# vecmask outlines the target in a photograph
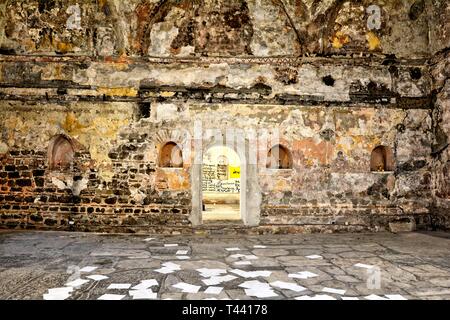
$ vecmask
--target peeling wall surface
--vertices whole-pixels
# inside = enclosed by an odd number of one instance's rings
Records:
[[[423,229],[450,228],[450,139],[450,2],[445,0],[324,0],[84,0],[0,1],[0,227],[15,229],[48,229],[113,232],[145,232],[174,233],[234,232],[263,233],[392,230],[403,224]],[[242,223],[203,223],[201,216],[201,168],[203,156],[211,142],[221,140],[235,149],[241,160],[241,213],[245,209]],[[66,139],[75,153],[68,167],[51,167],[49,159],[55,137]],[[266,167],[268,150],[276,145],[284,146],[291,160],[287,168]],[[392,154],[393,170],[371,170],[372,151],[381,145]],[[181,147],[183,164],[179,166],[162,166],[161,151],[168,141]]]

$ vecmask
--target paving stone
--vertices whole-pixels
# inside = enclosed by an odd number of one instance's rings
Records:
[[[267,257],[271,257],[284,256],[288,255],[290,253],[286,250],[282,249],[269,249],[265,248],[267,249],[256,249],[252,250],[252,253],[257,256]]]
[[[2,252],[0,259],[0,299],[42,299],[48,289],[62,287],[66,282],[80,276],[68,270],[90,266],[98,267],[92,274],[107,274],[109,279],[90,282],[76,289],[68,299],[96,299],[105,294],[126,294],[124,300],[131,299],[127,290],[107,290],[110,283],[128,283],[135,285],[146,279],[156,279],[160,285],[151,288],[158,294],[158,299],[203,299],[207,298],[256,299],[245,295],[245,291],[237,286],[245,281],[256,280],[267,283],[278,281],[292,282],[307,288],[302,294],[321,294],[324,287],[346,290],[345,296],[358,296],[399,294],[410,299],[450,299],[450,265],[444,257],[444,248],[450,249],[448,238],[433,237],[433,242],[427,234],[394,235],[387,233],[350,235],[346,234],[332,235],[276,235],[255,237],[245,236],[220,236],[208,238],[190,236],[158,237],[157,246],[161,247],[166,243],[176,243],[189,252],[190,260],[177,261],[175,253],[152,255],[155,246],[143,244],[143,237],[131,235],[122,236],[71,233],[69,237],[66,233],[46,232],[0,233],[0,241]],[[217,285],[225,288],[219,295],[205,294],[206,285],[202,281],[203,277],[197,272],[198,268],[214,268],[230,270],[235,268],[248,271],[271,270],[271,276],[248,279],[241,277]],[[226,252],[226,247],[241,247],[239,253],[249,255],[254,254],[259,258],[251,261],[250,266],[236,266],[230,252]],[[367,269],[355,267],[356,262],[376,266],[380,271],[380,288],[374,290],[368,280],[373,272]],[[172,285],[183,282],[201,287],[199,293],[182,293]],[[273,299],[292,299],[300,295],[287,289],[272,288],[279,295]],[[162,274],[154,271],[167,262],[178,264],[180,269],[168,274]],[[290,278],[289,274],[304,271],[315,273],[317,277],[305,279]],[[303,254],[320,254],[324,259],[307,259]],[[272,248],[253,249],[254,243],[261,243]],[[61,238],[66,246],[57,243]],[[354,245],[355,237],[360,244]],[[82,272],[81,277],[91,274]]]

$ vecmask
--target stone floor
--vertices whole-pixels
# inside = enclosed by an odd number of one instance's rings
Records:
[[[347,299],[351,297],[361,299],[450,299],[450,234],[437,232],[393,234],[388,233],[358,234],[324,234],[261,236],[170,236],[112,235],[56,232],[4,232],[0,233],[0,299],[44,299],[55,298],[54,293],[47,295],[49,289],[62,287],[78,278],[90,280],[78,287],[74,284],[67,286],[71,291],[63,298],[72,299],[97,299],[105,294],[114,294],[106,297],[128,299],[152,296],[158,299],[257,299],[261,297],[272,299]],[[140,294],[132,296],[131,287],[138,285],[143,280],[150,280],[140,285]],[[87,278],[93,275],[104,275],[109,277],[99,281]],[[125,289],[107,289],[112,284],[124,284]],[[94,271],[80,272],[80,269],[89,266],[97,267]],[[258,274],[244,271],[263,271]],[[210,286],[219,288],[206,290]],[[226,249],[240,248],[234,251]],[[202,275],[199,270],[204,267]]]

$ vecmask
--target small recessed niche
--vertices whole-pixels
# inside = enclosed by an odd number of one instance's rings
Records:
[[[331,75],[327,75],[322,78],[323,83],[328,86],[334,86],[335,80]]]
[[[183,163],[182,150],[175,142],[170,141],[170,142],[165,143],[163,147],[161,149],[159,160],[159,165],[160,167],[171,168],[181,168],[183,167]]]
[[[268,154],[267,163],[266,167],[270,169],[292,169],[292,158],[290,153],[288,149],[285,147],[281,145],[275,145],[269,150]]]
[[[391,148],[386,146],[378,146],[374,148],[371,154],[370,169],[373,172],[377,172],[394,171],[394,162],[393,153]]]
[[[63,135],[58,135],[53,138],[50,143],[48,151],[48,161],[49,169],[54,170],[61,170],[68,169],[72,166],[74,159],[74,149],[71,140],[67,137]]]

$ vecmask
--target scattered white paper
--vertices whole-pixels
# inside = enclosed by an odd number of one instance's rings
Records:
[[[43,297],[44,300],[64,300],[70,297],[70,294],[64,293],[61,293],[57,294],[44,294]]]
[[[196,269],[196,271],[198,271],[202,277],[207,277],[218,276],[221,274],[227,273],[227,270],[225,269],[214,269],[204,268]]]
[[[182,282],[180,282],[172,286],[179,289],[186,293],[197,293],[201,287]]]
[[[373,265],[369,265],[360,263],[358,263],[354,265],[356,267],[370,269],[374,268],[374,266]]]
[[[48,289],[48,294],[52,295],[57,294],[63,294],[61,293],[67,294],[71,293],[73,291],[73,287],[62,287],[58,288],[54,288]]]
[[[156,238],[148,238],[144,239],[144,241],[151,241],[155,239]]]
[[[175,270],[170,268],[165,267],[161,267],[163,268],[155,269],[154,271],[159,273],[166,274],[172,273],[176,271]]]
[[[237,261],[233,263],[236,265],[251,265],[251,261]]]
[[[288,277],[293,278],[306,279],[311,278],[319,276],[318,275],[308,271],[304,271],[302,272],[298,272],[293,274],[289,274]]]
[[[48,293],[44,294],[43,297],[44,300],[64,300],[70,297],[71,293],[73,290],[73,288],[71,287],[61,287],[59,288],[53,288],[48,290]]]
[[[251,281],[247,281],[239,285],[239,287],[245,288],[245,294],[248,296],[252,296],[260,298],[266,298],[279,296],[272,289],[268,283],[264,283],[257,280],[253,280]]]
[[[153,286],[158,286],[158,284],[157,280],[153,279],[148,279],[150,280],[143,280],[137,285],[133,287],[132,288],[132,289],[137,290],[144,290],[149,288]]]
[[[248,289],[244,289],[245,293],[248,296],[253,296],[259,298],[267,298],[279,296],[271,289],[263,290]]]
[[[262,249],[267,247],[264,245],[254,245],[253,248],[261,248]]]
[[[191,258],[189,256],[179,255],[177,256],[176,256],[178,260],[187,260]]]
[[[165,262],[167,263],[163,263],[162,266],[163,266],[170,269],[175,270],[181,270],[180,265],[170,262]]]
[[[120,300],[124,298],[125,296],[126,295],[110,294],[105,294],[101,296],[97,299],[100,300]]]
[[[102,275],[91,275],[86,277],[95,281],[99,281],[104,280],[109,278],[109,277]]]
[[[204,291],[204,293],[209,294],[220,294],[222,292],[223,288],[224,287],[210,286]]]
[[[164,247],[174,247],[178,246],[178,244],[164,244]]]
[[[325,287],[325,288],[322,289],[323,292],[332,293],[336,294],[343,295],[345,294],[346,290],[341,289],[337,289]]]
[[[84,284],[90,281],[91,280],[87,280],[78,278],[78,279],[75,280],[67,283],[64,285],[66,286],[75,287],[73,288],[79,287]]]
[[[129,293],[133,298],[133,300],[144,299],[157,299],[157,293],[152,292],[152,290],[150,289],[140,289],[138,290],[130,290]]]
[[[227,248],[224,250],[231,251],[239,251],[242,249],[235,247],[233,248]]]
[[[391,295],[385,295],[385,297],[386,297],[390,300],[408,300],[408,299],[399,294],[395,294]]]
[[[296,299],[294,300],[337,300],[337,299],[331,296],[327,295],[322,295],[318,294],[320,295],[311,296],[311,297],[307,295],[294,298]]]
[[[270,289],[270,285],[268,283],[257,281],[259,280],[253,280],[249,281],[246,281],[242,283],[239,285],[238,286],[243,288],[254,289],[260,288],[265,289]]]
[[[319,255],[308,255],[310,256],[306,256],[306,258],[311,259],[322,259],[323,257]]]
[[[116,283],[118,284],[112,283],[114,284],[110,284],[107,288],[108,289],[129,289],[131,286],[131,284],[121,283]]]
[[[155,271],[163,274],[167,274],[172,273],[181,269],[180,266],[180,265],[170,262],[167,262],[162,264],[163,267],[159,269],[156,269]]]
[[[79,270],[81,272],[91,272],[97,269],[99,267],[90,266],[86,266]]]
[[[387,300],[387,299],[377,295],[373,294],[370,295],[365,297],[365,299],[370,300]]]
[[[188,252],[188,250],[178,250],[176,253],[176,255],[186,255]]]
[[[230,275],[226,275],[224,276],[212,276],[211,278],[207,279],[202,279],[202,282],[209,286],[212,286],[220,284],[224,282],[227,282],[238,278],[235,276]]]
[[[359,298],[357,297],[341,297],[342,300],[359,300]]]
[[[283,289],[288,289],[296,292],[300,292],[305,290],[307,289],[295,283],[292,283],[280,281],[276,281],[269,284],[272,286],[277,287]]]

